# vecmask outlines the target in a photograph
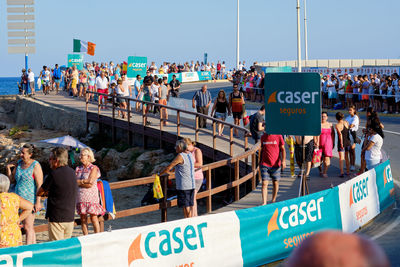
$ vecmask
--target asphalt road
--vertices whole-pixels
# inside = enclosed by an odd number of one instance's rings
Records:
[[[396,205],[388,209],[376,218],[369,224],[359,231],[359,233],[363,234],[376,241],[379,245],[383,247],[389,258],[392,266],[400,266],[400,256],[399,252],[400,248],[400,200],[399,196],[400,184],[400,116],[386,116],[382,115],[380,118],[385,127],[384,130],[385,135],[383,148],[390,158],[392,171],[396,189]],[[224,89],[227,94],[232,91],[232,86],[230,82],[218,82],[216,83],[211,82],[205,83],[214,98],[220,89]],[[192,99],[194,92],[200,89],[203,83],[192,83],[194,84],[185,84],[181,86],[181,97],[187,99]],[[261,104],[246,103],[246,109],[257,109]],[[365,113],[359,114],[360,120],[360,127],[365,127]],[[329,113],[332,122],[336,111],[333,111]]]

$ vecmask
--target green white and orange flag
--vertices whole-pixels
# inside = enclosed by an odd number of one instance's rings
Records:
[[[96,44],[92,43],[93,42],[88,42],[77,39],[73,39],[73,52],[85,52],[90,55],[94,56]]]

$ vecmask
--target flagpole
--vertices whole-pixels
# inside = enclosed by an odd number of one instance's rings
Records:
[[[307,29],[307,21],[306,4],[306,0],[304,0],[304,30],[305,46],[305,59],[307,62],[308,58],[308,46]]]
[[[300,23],[300,0],[297,0],[297,8],[296,6],[297,12],[297,64],[298,72],[300,72],[302,71],[301,52],[301,40]]]
[[[236,45],[236,70],[240,69],[239,68],[239,0],[237,0],[237,29],[236,42],[237,40]]]

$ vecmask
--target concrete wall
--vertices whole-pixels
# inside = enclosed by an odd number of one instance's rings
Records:
[[[69,133],[74,136],[80,136],[85,134],[86,130],[86,112],[82,111],[59,107],[45,103],[45,102],[26,97],[17,96],[15,108],[15,120],[17,125],[27,125],[32,128],[39,129],[43,128],[53,130],[64,131]]]
[[[400,59],[329,59],[326,60],[320,59],[318,60],[303,60],[302,63],[304,67],[318,67],[339,68],[344,68],[368,66],[400,66]],[[297,67],[297,61],[272,61],[270,62],[259,62],[256,66],[263,67],[279,67],[286,66]]]

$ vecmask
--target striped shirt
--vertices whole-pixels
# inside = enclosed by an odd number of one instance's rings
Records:
[[[196,102],[196,106],[199,107],[203,107],[207,106],[207,105],[212,99],[210,92],[207,89],[204,93],[200,88],[195,94],[193,98]]]

